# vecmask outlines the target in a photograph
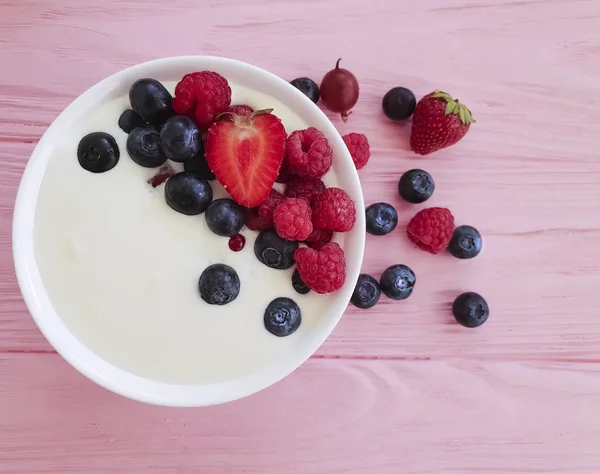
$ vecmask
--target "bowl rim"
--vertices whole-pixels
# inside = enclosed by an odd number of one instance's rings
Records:
[[[59,355],[79,372],[102,387],[128,398],[155,405],[185,407],[209,406],[242,398],[267,388],[288,375],[305,362],[321,345],[331,333],[344,313],[359,275],[364,253],[365,231],[364,200],[357,171],[339,132],[319,107],[293,86],[283,79],[259,67],[234,59],[204,55],[167,57],[144,62],[119,71],[95,84],[80,95],[63,110],[47,129],[30,156],[20,182],[13,211],[12,235],[13,259],[18,284],[27,307],[37,326]],[[345,189],[356,201],[357,221],[352,231],[354,244],[349,252],[346,247],[348,270],[345,286],[338,291],[343,294],[338,299],[346,302],[332,307],[331,315],[320,331],[295,353],[294,357],[289,356],[277,364],[268,366],[233,380],[201,385],[174,384],[143,378],[109,363],[90,350],[73,335],[55,311],[46,292],[35,261],[34,240],[34,224],[38,195],[50,154],[45,152],[46,144],[68,123],[69,117],[103,91],[112,90],[134,77],[141,78],[151,76],[143,71],[155,69],[183,68],[189,70],[208,69],[219,70],[233,67],[241,73],[258,77],[301,105],[311,117],[311,123],[325,133],[337,152],[336,173],[343,169],[346,183]]]

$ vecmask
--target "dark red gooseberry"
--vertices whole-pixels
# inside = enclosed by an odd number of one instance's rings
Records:
[[[359,95],[359,85],[355,76],[349,71],[339,67],[340,59],[336,62],[336,67],[325,75],[320,86],[321,99],[327,108],[333,112],[340,113],[343,121],[346,122],[351,108],[357,103]]]

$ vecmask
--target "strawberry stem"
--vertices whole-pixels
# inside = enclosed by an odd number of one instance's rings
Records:
[[[468,125],[472,123],[476,123],[469,109],[464,104],[460,103],[458,99],[453,99],[451,95],[445,92],[441,91],[436,91],[433,95],[434,98],[438,98],[443,100],[446,102],[445,115],[453,114],[457,114],[464,125]]]

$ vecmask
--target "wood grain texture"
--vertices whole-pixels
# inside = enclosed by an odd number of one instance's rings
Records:
[[[597,145],[600,111],[600,2],[593,0],[430,0],[418,2],[379,0],[208,0],[106,0],[0,0],[0,357],[0,473],[108,472],[157,473],[301,472],[306,473],[600,473],[599,435],[600,363],[600,151]],[[368,236],[364,271],[377,275],[391,263],[407,263],[417,272],[418,285],[412,298],[399,304],[386,300],[368,313],[351,309],[319,352],[295,374],[265,392],[225,406],[199,410],[169,410],[135,404],[99,389],[67,367],[38,332],[21,300],[12,269],[10,227],[15,193],[25,162],[46,128],[69,102],[100,79],[129,65],[158,57],[186,54],[215,54],[251,62],[290,80],[303,74],[319,80],[338,58],[359,77],[361,98],[347,125],[330,115],[341,133],[355,131],[367,134],[372,146],[372,161],[360,173],[367,203],[388,200],[400,211],[399,231],[382,238]],[[426,158],[418,158],[408,150],[409,125],[392,125],[380,112],[382,94],[395,85],[405,85],[421,96],[437,88],[449,91],[469,105],[478,122],[459,145]],[[483,254],[469,263],[446,256],[431,256],[412,248],[402,231],[419,206],[410,206],[397,199],[396,182],[402,171],[417,167],[426,168],[436,179],[436,193],[427,205],[448,206],[460,223],[476,225],[486,240]],[[468,289],[482,293],[491,305],[491,319],[481,329],[469,332],[452,323],[449,307],[455,295]]]

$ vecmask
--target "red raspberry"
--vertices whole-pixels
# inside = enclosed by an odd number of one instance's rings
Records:
[[[324,246],[325,244],[330,242],[333,236],[333,233],[328,231],[320,230],[315,229],[305,240],[306,244],[311,248],[318,250]]]
[[[289,168],[289,165],[286,158],[284,156],[284,160],[283,162],[276,180],[277,183],[289,183],[293,178],[293,177]]]
[[[283,198],[283,195],[274,189],[271,189],[267,198],[263,203],[258,206],[258,215],[261,222],[269,228],[273,228],[273,214],[276,208],[280,202]]]
[[[325,175],[332,165],[332,161],[333,151],[323,133],[313,127],[303,130],[298,130],[293,132],[288,136],[286,144],[286,157],[291,173],[304,178],[320,178]]]
[[[288,240],[304,240],[313,232],[313,225],[311,219],[311,209],[307,200],[302,198],[284,198],[279,203],[273,214],[273,220],[277,234],[281,237]]]
[[[273,227],[272,225],[266,224],[260,219],[258,212],[258,207],[255,208],[245,209],[245,216],[244,214],[245,225],[251,230],[257,231],[261,231],[269,229]]]
[[[312,205],[314,204],[314,200],[326,189],[324,183],[319,179],[294,179],[286,188],[284,195],[287,197],[304,198]]]
[[[217,73],[209,71],[196,72],[185,75],[175,88],[175,97],[173,98],[172,107],[176,114],[190,116],[195,122],[201,131],[206,131],[214,121],[215,115],[227,111],[231,101],[231,89],[227,81],[224,77]]]
[[[356,220],[356,212],[354,202],[346,192],[339,188],[332,187],[327,189],[320,195],[315,200],[313,207],[313,223],[315,228],[335,232],[346,232],[351,230]]]
[[[347,147],[354,162],[356,169],[361,169],[366,165],[370,157],[370,146],[367,138],[364,134],[350,133],[342,137]]]
[[[334,292],[342,287],[345,281],[346,273],[346,265],[344,253],[340,246],[336,243],[327,243],[318,250],[302,247],[295,251],[294,258],[297,264],[297,269],[306,286],[316,292],[321,294]]]
[[[407,228],[408,237],[421,249],[434,254],[439,253],[447,248],[452,236],[454,229],[454,218],[450,211],[445,208],[434,207],[424,209],[418,212],[410,221]]]
[[[228,111],[241,116],[251,116],[254,111],[250,106],[246,105],[233,105],[229,106]]]

